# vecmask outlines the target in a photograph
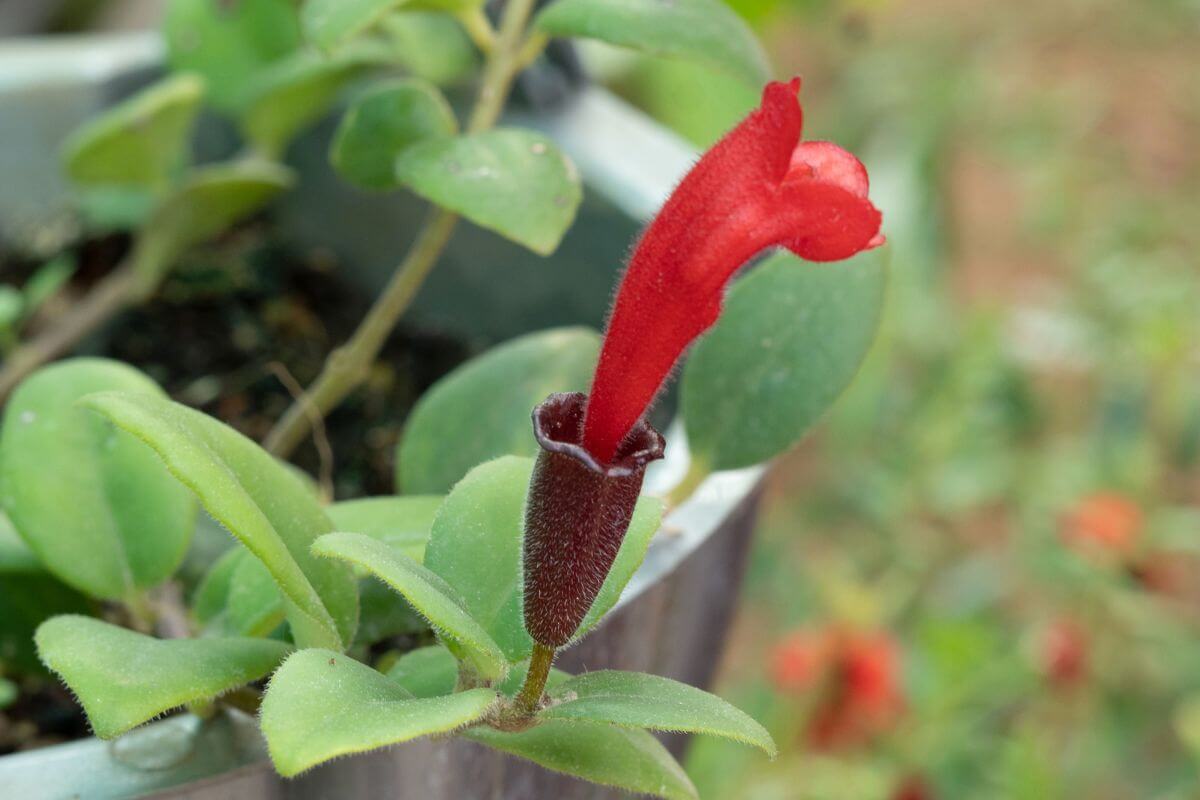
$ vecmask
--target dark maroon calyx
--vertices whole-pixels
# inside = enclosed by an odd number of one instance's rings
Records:
[[[621,444],[610,463],[603,466],[582,446],[586,396],[580,393],[553,394],[533,411],[534,432],[541,449],[534,467],[526,510],[523,550],[524,616],[527,630],[537,643],[558,648],[569,642],[590,609],[620,549],[640,492],[646,464],[663,456],[664,438],[645,421],[639,422]]]

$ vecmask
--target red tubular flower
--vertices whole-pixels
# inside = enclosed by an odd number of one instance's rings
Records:
[[[724,286],[738,268],[767,247],[781,245],[812,261],[838,260],[882,243],[879,213],[867,198],[868,181],[865,169],[851,154],[827,142],[800,142],[802,114],[797,98],[799,79],[766,86],[761,106],[699,161],[670,197],[637,246],[618,292],[589,399],[582,395],[553,395],[533,412],[540,451],[534,470],[526,512],[523,546],[525,626],[536,643],[549,650],[567,643],[594,601],[626,533],[647,463],[662,456],[662,437],[640,419],[682,351],[718,318]]]
[[[765,88],[761,107],[706,153],[680,184],[640,240],[619,288],[591,391],[585,421],[584,446],[600,463],[607,463],[638,419],[643,415],[684,349],[718,319],[725,285],[740,267],[766,248],[782,246],[811,261],[836,261],[883,243],[880,213],[869,200],[867,171],[854,156],[830,142],[801,142],[802,110],[797,98],[800,80],[770,84]]]

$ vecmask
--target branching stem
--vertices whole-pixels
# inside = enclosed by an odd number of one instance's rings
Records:
[[[387,338],[409,306],[448,243],[459,217],[448,211],[436,208],[426,220],[410,250],[395,272],[390,282],[348,342],[331,353],[313,385],[293,403],[266,438],[264,446],[277,457],[286,458],[311,431],[315,416],[325,417],[348,395],[361,384]],[[478,96],[467,126],[468,133],[478,133],[493,127],[502,112],[513,82],[528,55],[523,53],[525,32],[535,0],[509,0],[485,64]]]

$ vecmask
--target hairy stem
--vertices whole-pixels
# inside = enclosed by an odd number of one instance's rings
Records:
[[[19,346],[9,354],[0,370],[0,401],[4,400],[23,379],[40,366],[70,350],[77,343],[117,314],[134,304],[139,296],[139,283],[132,265],[128,262],[119,266],[79,302],[54,320],[51,326],[27,343]]]
[[[437,209],[428,217],[406,257],[349,342],[331,353],[313,385],[297,399],[270,432],[264,443],[269,451],[282,458],[288,456],[310,432],[315,418],[324,418],[348,395],[361,384],[387,338],[409,306],[445,248],[458,218],[451,212]],[[491,128],[500,116],[514,80],[522,65],[525,31],[535,0],[509,0],[485,64],[478,96],[467,126],[468,133],[477,133]]]
[[[528,670],[525,681],[520,692],[515,699],[515,705],[523,713],[532,716],[538,709],[549,675],[555,654],[555,649],[535,642],[533,648]]]

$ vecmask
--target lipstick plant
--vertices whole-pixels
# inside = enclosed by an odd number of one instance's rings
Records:
[[[776,752],[763,726],[715,696],[663,677],[608,669],[572,676],[553,669],[554,656],[601,624],[642,561],[665,505],[642,491],[645,472],[671,446],[690,449],[691,467],[667,502],[682,503],[710,472],[766,462],[795,443],[850,380],[873,339],[884,275],[874,249],[882,244],[880,213],[869,199],[867,170],[834,143],[803,140],[799,81],[765,82],[761,54],[736,17],[715,0],[680,0],[674,3],[558,0],[533,16],[531,0],[508,0],[496,28],[477,2],[424,4],[473,41],[482,63],[477,100],[460,134],[457,113],[430,82],[390,76],[359,94],[341,121],[330,158],[346,179],[374,191],[409,189],[432,203],[429,219],[374,309],[262,446],[206,415],[171,401],[145,374],[103,359],[74,359],[42,368],[22,382],[5,408],[0,454],[0,499],[20,541],[10,542],[70,591],[70,611],[43,622],[36,634],[37,655],[77,695],[97,736],[113,737],[179,706],[206,717],[230,707],[255,712],[278,772],[294,776],[327,760],[432,735],[458,735],[585,779],[662,797],[694,797],[688,777],[649,730],[681,731],[723,737]],[[327,503],[307,478],[278,460],[355,387],[461,217],[547,255],[569,227],[581,193],[577,171],[549,139],[526,130],[494,127],[516,74],[539,57],[550,36],[583,36],[718,65],[764,88],[761,105],[696,163],[641,236],[624,271],[603,339],[585,328],[534,333],[484,354],[443,379],[417,404],[398,450],[396,496]],[[173,59],[204,77],[217,110],[237,109],[257,157],[275,157],[303,121],[288,99],[329,95],[329,62],[358,47],[375,54],[414,20],[399,2],[308,0],[296,19],[314,46],[282,57],[243,29],[257,18],[293,22],[292,4],[262,0],[223,18],[201,1],[177,5],[196,31]],[[238,542],[210,567],[183,621],[166,622],[158,588],[176,573],[195,526],[197,504]],[[212,36],[245,61],[264,60],[273,103],[249,103],[221,70],[240,64],[203,53]],[[646,414],[690,348],[682,378],[682,424],[661,435]],[[430,647],[398,650],[397,634],[423,628],[432,633]],[[781,250],[735,282],[737,272],[773,248]]]

